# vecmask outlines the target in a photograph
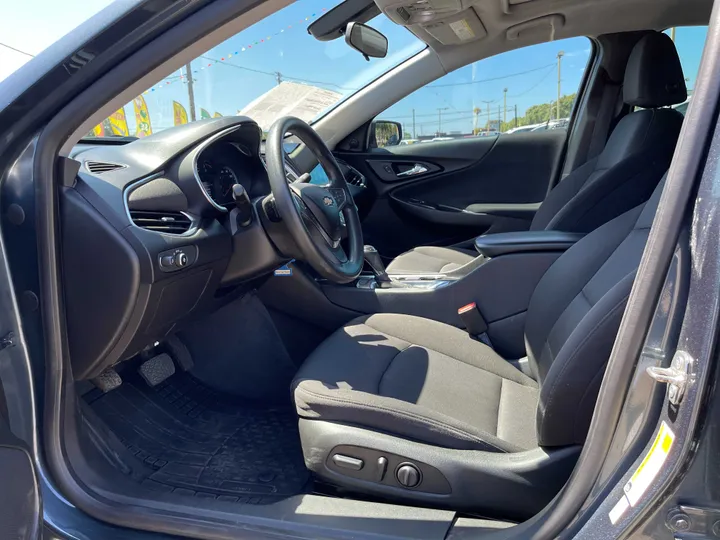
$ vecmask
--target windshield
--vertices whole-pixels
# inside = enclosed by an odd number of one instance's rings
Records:
[[[382,14],[367,23],[387,35],[389,46],[386,58],[366,61],[360,53],[350,48],[342,38],[326,42],[320,42],[306,32],[309,25],[341,1],[337,0],[324,4],[308,1],[296,2],[248,28],[198,57],[182,68],[154,85],[93,129],[89,137],[135,136],[142,137],[178,125],[213,117],[236,115],[250,116],[266,131],[278,117],[293,115],[310,122],[365,85],[421,50],[425,45],[403,27],[394,24]]]

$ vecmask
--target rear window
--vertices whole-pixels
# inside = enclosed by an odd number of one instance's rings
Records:
[[[701,57],[707,35],[708,26],[700,26],[696,27],[680,27],[667,29],[665,33],[671,36],[674,42],[680,58],[687,88],[688,98],[685,102],[673,106],[673,108],[685,115],[690,102],[695,85]]]

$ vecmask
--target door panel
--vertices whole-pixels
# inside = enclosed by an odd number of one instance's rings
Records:
[[[2,484],[0,491],[0,537],[27,540],[35,539],[40,537],[41,497],[32,459],[25,443],[12,434],[3,415],[4,396],[0,385],[0,476]]]
[[[366,243],[372,244],[386,257],[392,257],[419,245],[448,245],[469,240],[480,234],[527,229],[537,209],[547,194],[550,184],[556,177],[567,133],[564,129],[464,139],[380,148],[361,153],[339,152],[338,156],[363,173],[375,195],[375,201],[362,221]]]

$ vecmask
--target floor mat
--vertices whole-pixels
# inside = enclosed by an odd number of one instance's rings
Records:
[[[94,389],[83,397],[137,461],[127,464],[136,474],[140,468],[145,471],[143,485],[151,489],[253,504],[267,504],[289,496],[310,491],[312,487],[309,473],[304,465],[297,426],[297,416],[290,406],[270,407],[242,400],[214,391],[187,373],[177,373],[156,387],[151,389],[136,373],[123,374],[123,385],[105,395]]]

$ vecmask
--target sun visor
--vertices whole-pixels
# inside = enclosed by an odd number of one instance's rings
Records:
[[[552,14],[524,22],[513,26],[507,29],[506,36],[508,40],[536,38],[543,38],[551,41],[555,39],[555,32],[564,26],[565,22],[564,16],[559,14]]]
[[[443,45],[458,45],[482,39],[487,36],[487,31],[474,10],[470,8],[451,16],[421,25],[423,29]]]

